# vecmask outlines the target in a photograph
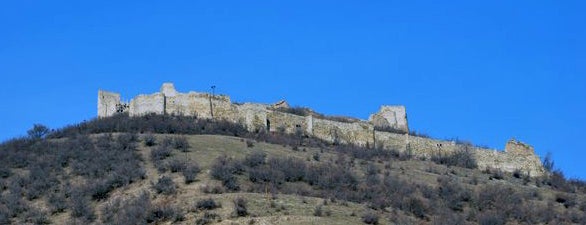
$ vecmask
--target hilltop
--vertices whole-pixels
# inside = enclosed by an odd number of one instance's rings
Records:
[[[583,181],[566,179],[560,171],[547,172],[542,176],[530,176],[522,171],[506,172],[494,168],[480,169],[471,151],[458,151],[451,154],[437,154],[425,157],[401,150],[330,142],[310,136],[281,132],[251,131],[241,124],[219,119],[203,119],[192,116],[178,116],[150,114],[130,117],[126,112],[50,131],[40,124],[29,131],[28,137],[11,140],[0,144],[0,223],[25,224],[243,224],[518,224],[583,224],[586,220],[586,185]]]

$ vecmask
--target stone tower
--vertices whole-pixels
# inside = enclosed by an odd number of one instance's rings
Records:
[[[98,118],[102,118],[112,116],[117,112],[117,108],[120,103],[120,94],[116,93],[99,90],[98,93]]]
[[[369,121],[376,127],[384,129],[389,128],[395,130],[401,131],[407,133],[409,132],[406,110],[405,106],[398,105],[392,106],[387,105],[383,105],[377,113],[373,114],[369,117]]]

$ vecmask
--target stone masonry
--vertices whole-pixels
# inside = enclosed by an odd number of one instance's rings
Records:
[[[233,104],[228,96],[194,92],[182,93],[175,90],[173,83],[164,83],[159,92],[148,95],[138,95],[127,104],[120,101],[120,94],[106,91],[98,90],[98,118],[108,117],[121,112],[126,112],[131,116],[139,116],[152,113],[157,114],[193,116],[200,118],[219,119],[241,124],[251,131],[256,132],[263,130],[271,132],[302,133],[332,143],[351,144],[403,151],[408,151],[416,156],[429,157],[434,154],[443,154],[450,153],[465,147],[473,153],[477,160],[480,169],[495,168],[510,172],[520,170],[527,173],[531,176],[540,176],[544,174],[544,169],[539,158],[534,152],[533,147],[516,140],[511,140],[506,143],[505,151],[500,151],[470,146],[463,146],[453,142],[409,135],[406,110],[404,106],[393,106],[383,105],[378,112],[371,115],[368,121],[356,119],[347,120],[340,120],[312,114],[302,116],[289,113],[280,109],[289,107],[286,101],[280,101],[275,104],[248,103],[238,104]]]

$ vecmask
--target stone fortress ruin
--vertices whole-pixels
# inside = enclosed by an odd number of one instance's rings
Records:
[[[479,169],[494,168],[509,172],[520,170],[532,176],[541,176],[545,171],[538,156],[534,152],[533,147],[512,139],[507,142],[503,151],[461,144],[454,141],[437,140],[430,138],[410,135],[408,125],[406,110],[405,106],[381,106],[379,111],[371,115],[367,121],[353,118],[325,116],[306,109],[300,112],[295,108],[290,108],[286,101],[281,101],[275,104],[245,103],[232,103],[229,96],[195,92],[181,93],[176,91],[172,83],[164,83],[159,92],[148,95],[139,95],[127,103],[121,101],[120,94],[98,90],[98,118],[108,117],[118,113],[126,112],[131,116],[139,116],[149,114],[158,114],[194,116],[198,118],[219,119],[241,124],[251,131],[265,130],[271,132],[300,133],[329,142],[407,151],[416,156],[428,158],[435,154],[449,154],[466,147],[476,158]]]

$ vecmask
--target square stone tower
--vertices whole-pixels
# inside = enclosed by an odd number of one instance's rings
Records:
[[[118,93],[110,92],[99,90],[98,93],[98,118],[102,118],[107,117],[114,115],[117,111],[117,108],[120,103],[120,94]]]

